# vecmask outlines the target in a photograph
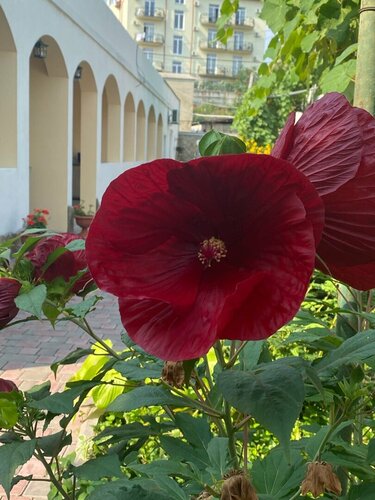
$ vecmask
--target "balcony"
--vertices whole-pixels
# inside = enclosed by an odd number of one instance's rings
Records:
[[[215,26],[218,18],[217,16],[213,16],[206,13],[202,13],[200,16],[200,21],[202,25],[213,26]]]
[[[139,7],[141,8],[137,8],[135,12],[135,16],[140,19],[144,20],[161,21],[165,19],[165,10],[160,8],[154,9],[147,9],[143,8]]]
[[[209,68],[205,67],[199,68],[198,73],[200,76],[210,78],[233,78],[237,75],[234,75],[232,69],[223,66],[219,66],[214,68]]]
[[[155,69],[159,71],[163,71],[164,70],[164,66],[163,62],[159,61],[153,61],[152,63]]]
[[[215,41],[202,41],[199,46],[202,51],[213,51],[213,52],[217,51],[224,52],[222,51],[233,52],[239,52],[243,54],[248,55],[253,52],[253,44],[250,42],[244,42],[240,43],[232,41],[226,45],[218,41],[214,40]]]
[[[135,35],[135,39],[138,43],[139,45],[146,46],[158,46],[163,45],[164,41],[164,36],[161,34],[154,34],[156,33],[151,34],[143,32],[140,32]]]
[[[230,25],[234,27],[234,29],[253,29],[255,25],[255,22],[253,18],[237,18],[236,20],[235,15],[230,22]]]

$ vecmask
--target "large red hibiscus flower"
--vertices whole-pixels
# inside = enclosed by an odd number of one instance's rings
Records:
[[[316,245],[320,239],[323,217],[321,200],[309,181],[287,162],[267,156],[242,154],[197,159],[184,164],[173,160],[157,160],[127,171],[111,183],[103,198],[101,206],[91,226],[85,247],[90,270],[99,287],[118,296],[122,321],[132,339],[147,351],[163,359],[180,360],[198,357],[206,353],[217,339],[255,340],[268,337],[294,316],[304,297],[314,265]]]
[[[21,287],[21,283],[17,280],[13,278],[4,277],[0,277],[0,328],[1,328],[8,324],[17,314],[19,310],[16,305],[14,300],[17,296],[19,292]]]
[[[87,263],[85,254],[85,250],[71,251],[67,249],[60,255],[57,258],[51,265],[47,266],[48,257],[56,250],[65,247],[68,243],[81,238],[77,235],[69,233],[63,233],[40,240],[33,250],[25,256],[33,263],[36,278],[49,282],[53,281],[55,278],[62,277],[65,281],[69,281],[72,277],[76,276],[78,272],[87,268]],[[86,272],[75,283],[72,290],[75,293],[82,291],[92,279],[90,273]]]
[[[325,96],[310,106],[295,125],[294,113],[290,116],[271,154],[276,157],[286,159],[307,176],[323,199],[325,210],[325,223],[321,242],[318,248],[316,266],[324,272],[358,289],[366,290],[375,287],[375,119],[366,111],[351,106],[343,95],[332,93]]]

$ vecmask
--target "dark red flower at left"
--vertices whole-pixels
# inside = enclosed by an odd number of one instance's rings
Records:
[[[18,389],[16,385],[13,381],[0,378],[0,392],[7,392],[18,391]]]
[[[40,240],[33,250],[25,256],[30,260],[34,267],[35,275],[36,279],[42,279],[47,282],[50,282],[56,278],[61,277],[66,281],[75,276],[80,271],[86,269],[87,265],[85,250],[80,250],[74,251],[66,250],[49,266],[45,268],[49,256],[56,250],[65,246],[69,243],[80,238],[77,234],[63,233]],[[90,273],[86,272],[74,285],[72,292],[77,293],[84,289],[92,279]]]
[[[268,156],[242,154],[197,159],[185,164],[172,160],[158,160],[127,171],[111,183],[103,198],[101,206],[91,226],[86,245],[89,267],[99,287],[118,296],[122,321],[132,339],[147,351],[163,359],[175,361],[198,357],[206,353],[217,339],[255,340],[268,337],[294,316],[304,297],[314,265],[316,245],[320,238],[323,220],[321,200],[309,181],[288,163]]]
[[[8,324],[17,314],[19,310],[16,305],[14,299],[17,297],[21,287],[21,283],[17,280],[12,278],[4,277],[0,277],[0,328],[1,328]]]

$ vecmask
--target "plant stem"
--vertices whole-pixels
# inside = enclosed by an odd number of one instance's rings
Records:
[[[50,465],[46,460],[41,450],[37,444],[36,447],[36,457],[37,457],[39,461],[41,461],[47,472],[49,476],[51,481],[65,500],[71,500],[71,498],[66,492],[60,483],[55,476],[52,469]]]

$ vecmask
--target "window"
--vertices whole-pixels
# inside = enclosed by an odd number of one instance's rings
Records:
[[[207,74],[215,74],[216,72],[216,54],[208,54],[207,57],[206,66],[206,70]]]
[[[235,32],[234,35],[234,50],[243,50],[244,48],[244,33],[242,32]]]
[[[238,56],[234,56],[233,59],[232,66],[232,70],[233,76],[239,75],[238,74],[242,67],[243,63],[242,57]]]
[[[155,14],[155,0],[145,0],[145,15],[148,16],[153,17]]]
[[[209,29],[208,32],[208,47],[213,48],[215,48],[217,44],[216,38],[217,34],[217,31],[214,29]]]
[[[148,42],[152,42],[154,39],[154,31],[155,25],[151,23],[145,23],[144,26],[144,40]]]
[[[144,49],[143,52],[146,58],[147,59],[151,62],[153,62],[153,50],[151,49]]]
[[[209,4],[209,22],[212,23],[216,23],[217,20],[219,16],[219,5],[217,4]]]
[[[184,37],[175,35],[173,38],[173,54],[180,55],[182,55],[183,47],[183,38]]]
[[[184,4],[185,2],[185,0],[175,0],[175,3],[178,4]]]
[[[184,29],[184,12],[179,10],[175,10],[174,23],[174,28],[177,29]]]
[[[235,22],[237,25],[241,25],[245,24],[245,20],[246,10],[244,7],[238,7],[240,8],[236,11],[235,18]]]
[[[182,73],[182,63],[178,61],[173,61],[172,64],[172,72],[175,73]]]

